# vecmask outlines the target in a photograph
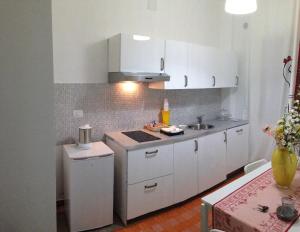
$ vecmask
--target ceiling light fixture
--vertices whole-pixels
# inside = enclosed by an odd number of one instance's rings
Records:
[[[231,14],[249,14],[255,12],[257,9],[257,1],[255,0],[226,0],[225,7],[225,11]]]

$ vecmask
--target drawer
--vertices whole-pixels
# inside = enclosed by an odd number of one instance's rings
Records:
[[[167,175],[173,173],[173,144],[169,144],[171,145],[166,145],[137,150],[128,152],[128,184],[133,184],[141,182],[147,180]]]
[[[147,181],[132,185],[128,185],[128,192],[127,215],[127,221],[134,218],[159,209],[169,206],[173,204],[173,175],[166,176]]]

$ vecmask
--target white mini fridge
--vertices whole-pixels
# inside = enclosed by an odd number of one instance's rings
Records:
[[[112,150],[102,142],[97,142],[92,144],[92,148],[88,150],[80,150],[77,145],[73,144],[69,145],[64,145],[64,182],[65,204],[66,215],[69,223],[69,228],[71,232],[83,231],[98,228],[109,225],[113,223],[113,192],[114,170],[114,155]]]

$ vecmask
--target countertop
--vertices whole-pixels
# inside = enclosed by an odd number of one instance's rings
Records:
[[[162,145],[166,144],[170,144],[191,139],[199,137],[204,136],[232,128],[248,124],[248,120],[228,120],[224,121],[218,120],[212,120],[208,121],[205,121],[206,124],[210,124],[214,125],[214,129],[204,130],[199,131],[186,128],[183,135],[171,136],[164,135],[159,132],[152,132],[145,129],[140,129],[143,131],[150,134],[160,138],[160,140],[145,142],[140,143],[132,139],[121,133],[122,131],[104,133],[106,137],[114,141],[119,145],[125,149],[129,151],[130,150],[135,150],[145,148]]]
[[[80,149],[76,144],[72,144],[64,145],[63,147],[66,152],[66,155],[71,159],[77,160],[95,157],[102,157],[114,154],[114,150],[113,152],[107,145],[102,142],[96,142],[91,144],[91,149],[83,150],[85,149]]]

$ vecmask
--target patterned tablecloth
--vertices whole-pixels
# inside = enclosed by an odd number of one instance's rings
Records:
[[[272,169],[269,169],[225,198],[214,205],[213,210],[214,228],[216,228],[228,232],[283,232],[288,231],[295,221],[291,222],[285,222],[278,219],[276,213],[277,207],[281,205],[281,198],[284,196],[292,197],[295,201],[295,206],[299,213],[300,211],[300,171],[297,172],[291,188],[287,190],[279,189],[275,184],[272,173]],[[257,210],[259,204],[264,205],[269,207],[269,211],[265,214]]]

